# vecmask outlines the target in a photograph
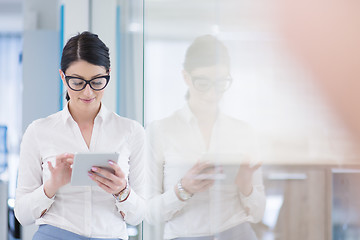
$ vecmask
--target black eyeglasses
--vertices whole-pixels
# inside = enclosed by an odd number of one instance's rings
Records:
[[[103,90],[107,85],[111,76],[107,75],[96,77],[90,80],[86,80],[79,77],[69,76],[67,76],[64,74],[67,84],[71,90],[76,91],[80,91],[84,89],[85,89],[86,85],[89,85],[93,90],[98,91]]]
[[[229,89],[233,80],[231,76],[227,76],[229,77],[212,80],[205,77],[191,77],[195,89],[201,92],[205,92],[209,90],[213,87],[215,87],[215,90],[219,92],[224,92]]]

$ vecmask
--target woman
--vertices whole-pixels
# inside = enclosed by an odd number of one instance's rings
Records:
[[[136,122],[119,116],[105,108],[101,101],[110,77],[110,65],[109,50],[103,42],[96,35],[89,32],[84,32],[71,38],[64,47],[61,62],[60,76],[67,89],[67,97],[68,102],[64,109],[46,118],[37,120],[30,124],[25,133],[21,145],[18,184],[16,192],[15,214],[20,223],[24,225],[34,223],[40,226],[34,236],[33,240],[52,239],[115,239],[128,239],[126,223],[137,225],[142,221],[144,210],[143,190],[144,172],[143,152],[144,146],[144,132],[142,126]],[[93,167],[89,176],[98,186],[72,186],[70,184],[74,152],[120,152],[118,163],[109,160],[109,167],[113,169],[115,173],[102,169]],[[102,177],[94,173],[101,173]]]
[[[147,220],[151,223],[165,222],[164,231],[164,239],[197,239],[201,240],[220,239],[243,239],[248,240],[257,239],[249,224],[260,221],[264,211],[265,197],[260,170],[253,153],[254,147],[253,143],[254,135],[250,127],[243,122],[223,114],[220,110],[219,103],[225,91],[230,87],[232,80],[230,76],[230,61],[227,49],[220,41],[210,35],[206,35],[196,39],[187,50],[184,64],[183,77],[188,87],[187,102],[185,107],[177,111],[167,118],[154,122],[147,128],[152,158],[149,167],[151,171],[151,190],[152,196],[147,214]]]

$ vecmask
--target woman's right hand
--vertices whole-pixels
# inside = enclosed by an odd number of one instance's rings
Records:
[[[208,174],[210,175],[214,173],[214,165],[207,162],[198,162],[185,174],[181,180],[182,188],[183,186],[184,190],[191,194],[195,194],[196,193],[205,191],[213,185],[214,181],[213,179],[202,177],[200,176],[204,176]]]
[[[72,169],[71,166],[73,163],[74,154],[73,154],[66,153],[56,156],[56,164],[54,167],[51,162],[48,162],[48,166],[51,173],[51,178],[45,182],[44,189],[45,194],[48,198],[52,198],[56,193],[58,189],[67,184],[70,182],[71,178]]]

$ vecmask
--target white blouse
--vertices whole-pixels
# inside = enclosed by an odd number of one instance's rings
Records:
[[[70,113],[67,106],[63,110],[43,119],[37,120],[30,124],[23,136],[21,147],[15,207],[15,214],[20,223],[24,225],[30,224],[35,222],[37,225],[48,224],[88,237],[101,238],[117,238],[128,239],[126,224],[136,225],[142,222],[145,211],[144,191],[145,171],[144,147],[145,137],[143,127],[135,121],[121,117],[102,106],[94,121],[94,125],[89,149],[88,148],[79,128]],[[123,202],[116,202],[114,197],[97,186],[72,186],[68,184],[60,188],[54,197],[50,199],[44,194],[43,185],[51,176],[47,162],[51,161],[54,167],[56,155],[66,153],[84,152],[120,152],[118,164],[127,176],[131,192],[127,200]],[[124,219],[119,212],[125,213]],[[45,209],[45,214],[41,215]]]
[[[257,222],[261,220],[265,207],[265,193],[260,169],[253,174],[253,191],[249,196],[245,196],[240,193],[234,181],[244,155],[249,156],[255,161],[256,149],[254,143],[254,134],[250,127],[243,122],[220,113],[212,130],[209,147],[207,148],[196,119],[189,107],[185,106],[167,118],[152,123],[147,129],[147,135],[150,146],[149,177],[150,186],[149,190],[151,198],[148,209],[146,219],[149,223],[154,224],[165,222],[164,231],[164,238],[169,239],[180,237],[192,237],[213,235],[245,222]],[[198,160],[207,160],[223,166],[223,178],[219,177],[208,191],[197,193],[187,201],[180,201],[174,191],[174,186]]]

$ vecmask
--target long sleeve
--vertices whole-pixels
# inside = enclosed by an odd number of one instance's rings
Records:
[[[261,167],[255,171],[252,178],[252,182],[253,190],[249,196],[245,196],[239,192],[239,197],[242,204],[247,213],[249,222],[257,223],[257,222],[261,221],[265,211],[266,201],[265,189],[263,183],[263,178],[262,171]],[[260,153],[261,153],[261,149],[259,145],[259,136],[257,132],[249,126],[247,136],[249,145],[248,152],[249,156],[251,156],[252,160],[251,162],[254,164],[261,162],[261,158]]]
[[[134,122],[132,133],[128,140],[128,146],[130,151],[129,164],[129,184],[131,188],[130,194],[127,200],[123,202],[116,202],[116,205],[119,211],[123,212],[125,216],[124,219],[127,223],[131,225],[135,225],[140,224],[143,219],[145,215],[146,208],[145,201],[145,165],[145,134],[144,130],[141,125],[136,122]]]
[[[33,122],[28,128],[25,133],[22,140],[20,154],[20,159],[16,192],[15,211],[15,216],[22,225],[26,225],[36,222],[34,221],[42,216],[51,206],[54,201],[54,198],[50,199],[45,195],[43,187],[43,176],[41,160],[36,133],[35,125]]]
[[[265,210],[266,200],[266,199],[262,178],[262,173],[261,169],[259,169],[254,173],[253,178],[253,189],[252,193],[248,196],[245,196],[239,192],[239,194],[240,200],[247,213],[248,217],[248,221],[255,223],[259,222],[262,218]]]
[[[148,157],[148,175],[148,187],[149,191],[148,196],[149,198],[147,210],[146,219],[150,224],[154,224],[163,222],[172,219],[174,215],[182,209],[186,204],[186,202],[180,201],[175,193],[174,188],[170,188],[166,191],[164,191],[164,185],[163,181],[164,175],[164,166],[163,147],[162,141],[164,141],[164,137],[162,135],[158,125],[155,123],[148,127],[146,133],[147,133]]]

